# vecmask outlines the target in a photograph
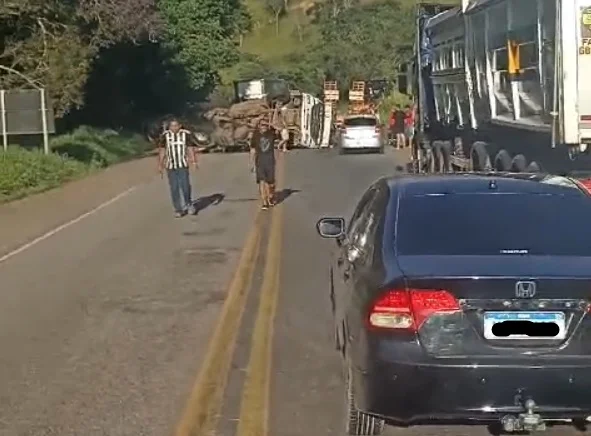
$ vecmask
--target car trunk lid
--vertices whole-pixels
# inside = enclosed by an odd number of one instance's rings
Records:
[[[443,313],[432,317],[422,325],[418,332],[420,343],[429,354],[440,357],[463,356],[491,356],[545,354],[564,354],[591,355],[591,348],[584,340],[589,338],[589,322],[586,316],[591,290],[589,275],[591,268],[591,259],[578,257],[518,256],[504,255],[500,256],[400,256],[397,261],[404,274],[407,288],[414,290],[446,290],[458,300],[460,310],[454,313]],[[538,325],[541,321],[546,325],[555,324],[559,327],[557,335],[533,336],[527,326]],[[494,326],[505,321],[512,323],[514,328],[520,325],[527,330],[519,335],[507,333]]]

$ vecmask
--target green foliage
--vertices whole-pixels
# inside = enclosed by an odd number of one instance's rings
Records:
[[[414,32],[414,0],[326,0],[290,2],[285,15],[280,18],[279,33],[276,37],[271,10],[265,13],[266,0],[248,0],[247,4],[255,22],[254,30],[246,36],[242,50],[253,55],[254,59],[243,60],[231,71],[230,76],[239,77],[241,71],[259,72],[259,77],[270,75],[285,78],[298,88],[314,93],[319,92],[325,77],[338,81],[342,89],[347,89],[352,80],[386,79],[395,82],[399,65],[407,58],[412,48]]]
[[[166,23],[166,38],[170,45],[176,52],[176,59],[184,67],[194,89],[209,86],[217,81],[219,70],[230,66],[238,60],[238,52],[234,37],[247,29],[249,22],[240,0],[160,0],[159,6]]]
[[[59,186],[68,181],[87,174],[91,167],[81,162],[55,154],[45,155],[38,151],[31,151],[18,147],[10,147],[7,152],[0,152],[0,203],[20,197],[30,193],[37,192]]]
[[[151,147],[144,139],[136,135],[120,134],[114,131],[100,130],[87,127],[81,127],[71,133],[55,137],[51,142],[52,153],[46,155],[37,150],[30,150],[16,146],[10,147],[7,152],[0,152],[0,203],[27,195],[56,187],[66,182],[86,175],[96,169],[142,155],[148,151]]]
[[[89,0],[62,1],[58,0],[5,0],[0,6],[0,36],[4,42],[0,51],[0,86],[6,88],[31,87],[44,87],[48,90],[58,117],[68,113],[70,109],[80,107],[84,101],[84,86],[98,49],[122,40],[134,39],[156,30],[158,21],[154,14],[154,0],[112,0],[108,2]]]
[[[412,103],[410,98],[406,95],[402,94],[397,91],[393,91],[388,95],[380,101],[378,110],[379,114],[381,120],[388,120],[389,116],[393,109],[398,108],[403,108],[407,105]]]
[[[150,145],[145,139],[138,135],[130,134],[122,134],[112,130],[101,130],[85,126],[83,126],[70,133],[58,136],[51,141],[51,148],[54,153],[97,167],[104,167],[136,157],[146,152],[150,149]]]
[[[384,1],[366,6],[349,8],[341,11],[335,17],[330,7],[322,10],[317,19],[322,37],[316,47],[317,60],[325,66],[326,75],[346,86],[353,80],[387,79],[394,80],[397,74],[397,67],[409,54],[412,47],[414,27],[414,9],[396,1]]]

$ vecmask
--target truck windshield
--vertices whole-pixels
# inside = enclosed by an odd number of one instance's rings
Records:
[[[374,118],[366,117],[359,117],[357,118],[349,118],[344,121],[344,125],[347,127],[353,127],[376,126],[378,121]]]
[[[537,255],[564,256],[591,256],[591,233],[589,226],[591,219],[591,198],[576,193],[563,195],[545,194],[470,194],[421,195],[401,199],[398,217],[396,247],[399,255]]]

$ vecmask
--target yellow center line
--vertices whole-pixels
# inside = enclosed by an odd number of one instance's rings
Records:
[[[214,434],[222,405],[224,391],[227,383],[240,326],[250,288],[261,243],[261,239],[264,221],[258,212],[254,224],[248,235],[236,270],[232,280],[214,332],[195,383],[192,390],[185,410],[175,432],[175,436],[205,436]]]
[[[279,292],[280,270],[283,230],[283,205],[279,204],[273,210],[269,241],[266,257],[265,267],[259,302],[259,306],[251,341],[250,356],[245,378],[238,425],[237,436],[267,436],[268,432],[269,405],[272,359],[273,327]],[[283,188],[284,183],[284,158],[281,158],[278,165],[277,184],[279,188]]]

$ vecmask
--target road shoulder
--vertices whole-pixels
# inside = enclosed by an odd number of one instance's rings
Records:
[[[88,212],[134,186],[147,182],[155,176],[155,169],[156,165],[154,157],[147,157],[119,164],[82,179],[71,182],[61,187],[37,194],[12,202],[0,205],[0,257],[8,253],[53,229]]]

